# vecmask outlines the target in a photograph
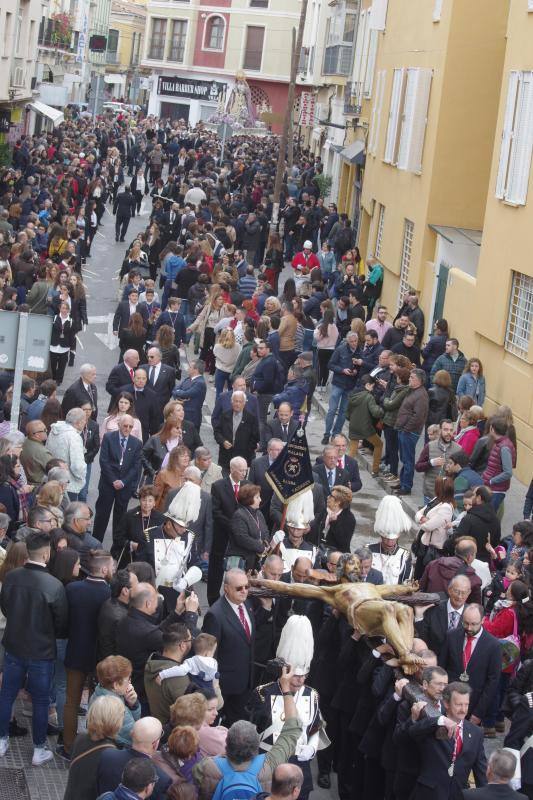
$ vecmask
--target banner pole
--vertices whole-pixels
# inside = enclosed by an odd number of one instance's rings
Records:
[[[283,530],[284,528],[285,523],[287,514],[288,504],[283,504],[281,520],[280,521],[280,530]]]

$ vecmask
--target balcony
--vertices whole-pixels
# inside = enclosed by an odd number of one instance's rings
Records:
[[[353,45],[333,45],[325,48],[324,60],[322,74],[327,75],[347,77],[351,73],[353,58]]]
[[[9,83],[11,89],[18,90],[26,90],[28,85],[28,71],[25,65],[24,59],[20,58],[14,58]]]
[[[68,30],[51,19],[43,20],[40,27],[38,41],[38,45],[42,47],[46,47],[63,52],[73,53],[74,49],[72,45],[72,30]]]
[[[345,86],[344,93],[344,102],[343,113],[346,115],[357,115],[361,113],[362,107],[355,102],[358,98],[358,87],[357,83],[349,83]]]

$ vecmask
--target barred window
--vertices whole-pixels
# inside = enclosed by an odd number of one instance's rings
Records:
[[[383,234],[385,213],[385,206],[380,203],[379,210],[375,247],[375,252],[374,254],[377,259],[381,259]]]
[[[528,353],[533,317],[533,278],[518,272],[513,272],[512,285],[505,341],[505,349],[524,359]]]

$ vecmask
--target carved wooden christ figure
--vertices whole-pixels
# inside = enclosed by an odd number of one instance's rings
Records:
[[[413,613],[412,608],[402,603],[402,598],[406,599],[417,592],[417,585],[383,585],[377,586],[370,583],[359,582],[360,564],[358,557],[348,553],[339,561],[340,573],[337,579],[342,582],[329,586],[296,583],[290,584],[279,581],[260,579],[251,579],[251,585],[269,593],[312,599],[318,599],[330,605],[344,615],[354,630],[368,636],[384,637],[394,650],[398,658],[398,662],[405,674],[411,675],[425,662],[411,652],[414,638]],[[310,572],[310,578],[319,578],[319,570]]]

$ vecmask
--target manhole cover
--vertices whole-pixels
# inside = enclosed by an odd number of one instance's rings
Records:
[[[30,800],[30,794],[23,769],[11,768],[0,768],[0,800],[11,800],[15,797],[19,800]]]

